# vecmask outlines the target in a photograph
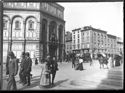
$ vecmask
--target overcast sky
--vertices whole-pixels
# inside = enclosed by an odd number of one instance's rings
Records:
[[[76,28],[87,26],[89,26],[91,25],[92,27],[106,31],[107,31],[108,34],[116,35],[117,36],[123,38],[123,2],[95,2],[97,3],[93,2],[71,2],[73,3],[68,2],[65,2],[61,3],[57,3],[61,5],[65,8],[64,13],[64,19],[66,22],[65,27],[66,31],[70,31]]]

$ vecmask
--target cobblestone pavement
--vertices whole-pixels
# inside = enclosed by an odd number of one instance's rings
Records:
[[[39,65],[33,66],[32,71],[33,76],[31,82],[31,86],[27,87],[28,86],[22,86],[19,82],[19,78],[17,74],[16,78],[18,90],[102,90],[107,89],[116,90],[123,89],[123,65],[122,65],[118,67],[106,69],[101,69],[100,70],[98,61],[95,61],[94,59],[93,64],[91,67],[89,63],[85,63],[83,64],[84,70],[82,71],[72,69],[71,62],[67,63],[65,62],[59,63],[59,71],[57,71],[57,74],[55,79],[55,83],[53,87],[49,88],[40,88],[39,86],[41,70],[41,66]],[[7,81],[5,76],[4,79],[3,90],[6,90]]]

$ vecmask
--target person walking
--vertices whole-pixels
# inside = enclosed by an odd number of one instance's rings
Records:
[[[18,63],[16,58],[15,57],[14,53],[13,53],[11,50],[8,54],[9,59],[7,69],[8,67],[9,80],[8,78],[7,90],[17,90],[16,82],[15,79],[16,74],[17,76],[18,70]]]
[[[32,64],[32,60],[31,60],[29,52],[26,52],[25,54],[26,58],[26,62],[25,66],[26,64],[25,68],[25,72],[24,72],[26,76],[26,80],[28,84],[27,83],[27,87],[28,85],[29,87],[31,82],[30,81],[31,77],[30,79],[31,74]]]
[[[75,66],[76,54],[75,55],[74,50],[72,54],[71,53],[72,64],[72,68],[75,68]]]
[[[54,81],[56,74],[57,69],[58,71],[58,66],[57,61],[55,56],[54,56],[51,61],[50,67],[51,69],[51,82],[52,80],[51,85],[54,85]]]
[[[24,68],[25,62],[26,64],[25,52],[22,52],[21,59],[20,70],[19,74],[20,80],[20,84],[21,82],[24,86],[26,84],[26,80],[24,79],[25,77],[25,75],[23,75]]]
[[[38,61],[36,57],[35,59],[35,65],[39,64],[38,63]]]
[[[111,55],[109,55],[108,62],[108,66],[109,68],[113,67],[113,65],[112,62],[113,64],[112,60],[113,62]]]
[[[47,59],[48,58],[44,59],[43,58],[41,67],[42,71],[41,71],[40,84],[39,86],[40,88],[45,87],[50,87],[51,82],[50,77],[50,71],[49,67],[50,65],[47,60]]]
[[[75,70],[79,70],[79,56],[76,55],[75,64],[74,70],[75,68]]]
[[[79,58],[79,69],[80,71],[84,70],[83,65],[83,60],[81,56]]]

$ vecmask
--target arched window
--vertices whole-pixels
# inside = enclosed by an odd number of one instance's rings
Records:
[[[29,22],[29,30],[34,30],[34,23],[31,19]]]
[[[20,30],[21,28],[21,23],[19,21],[15,21],[15,28],[16,30]]]
[[[7,28],[7,20],[3,20],[3,29],[6,30]]]

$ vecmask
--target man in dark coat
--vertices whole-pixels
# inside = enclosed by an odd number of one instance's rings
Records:
[[[122,58],[120,55],[115,55],[115,59],[114,57],[115,62],[115,66],[120,66],[120,62]]]
[[[7,90],[11,90],[12,87],[12,90],[17,90],[17,89],[15,78],[16,74],[17,76],[18,70],[18,63],[16,58],[15,57],[14,53],[11,51],[8,53],[9,59],[7,67],[9,76],[9,78],[7,86]]]
[[[72,68],[75,68],[75,64],[76,54],[74,52],[71,54],[72,62]]]
[[[52,86],[54,84],[54,80],[55,78],[56,72],[58,69],[58,65],[56,59],[56,57],[53,57],[51,61],[50,68],[51,66],[51,72],[52,76],[51,81],[52,79]]]
[[[28,82],[27,86],[30,86],[30,82],[31,84],[30,79],[31,74],[30,74],[32,66],[32,60],[31,60],[29,52],[26,52],[25,54],[26,58],[26,62],[24,66],[25,71],[24,72],[25,76],[26,75],[27,84]]]
[[[27,83],[25,77],[26,77],[23,73],[25,70],[24,65],[25,67],[26,60],[25,56],[25,52],[23,52],[21,56],[22,56],[20,67],[19,78],[20,76],[20,83],[22,83],[24,85]]]

